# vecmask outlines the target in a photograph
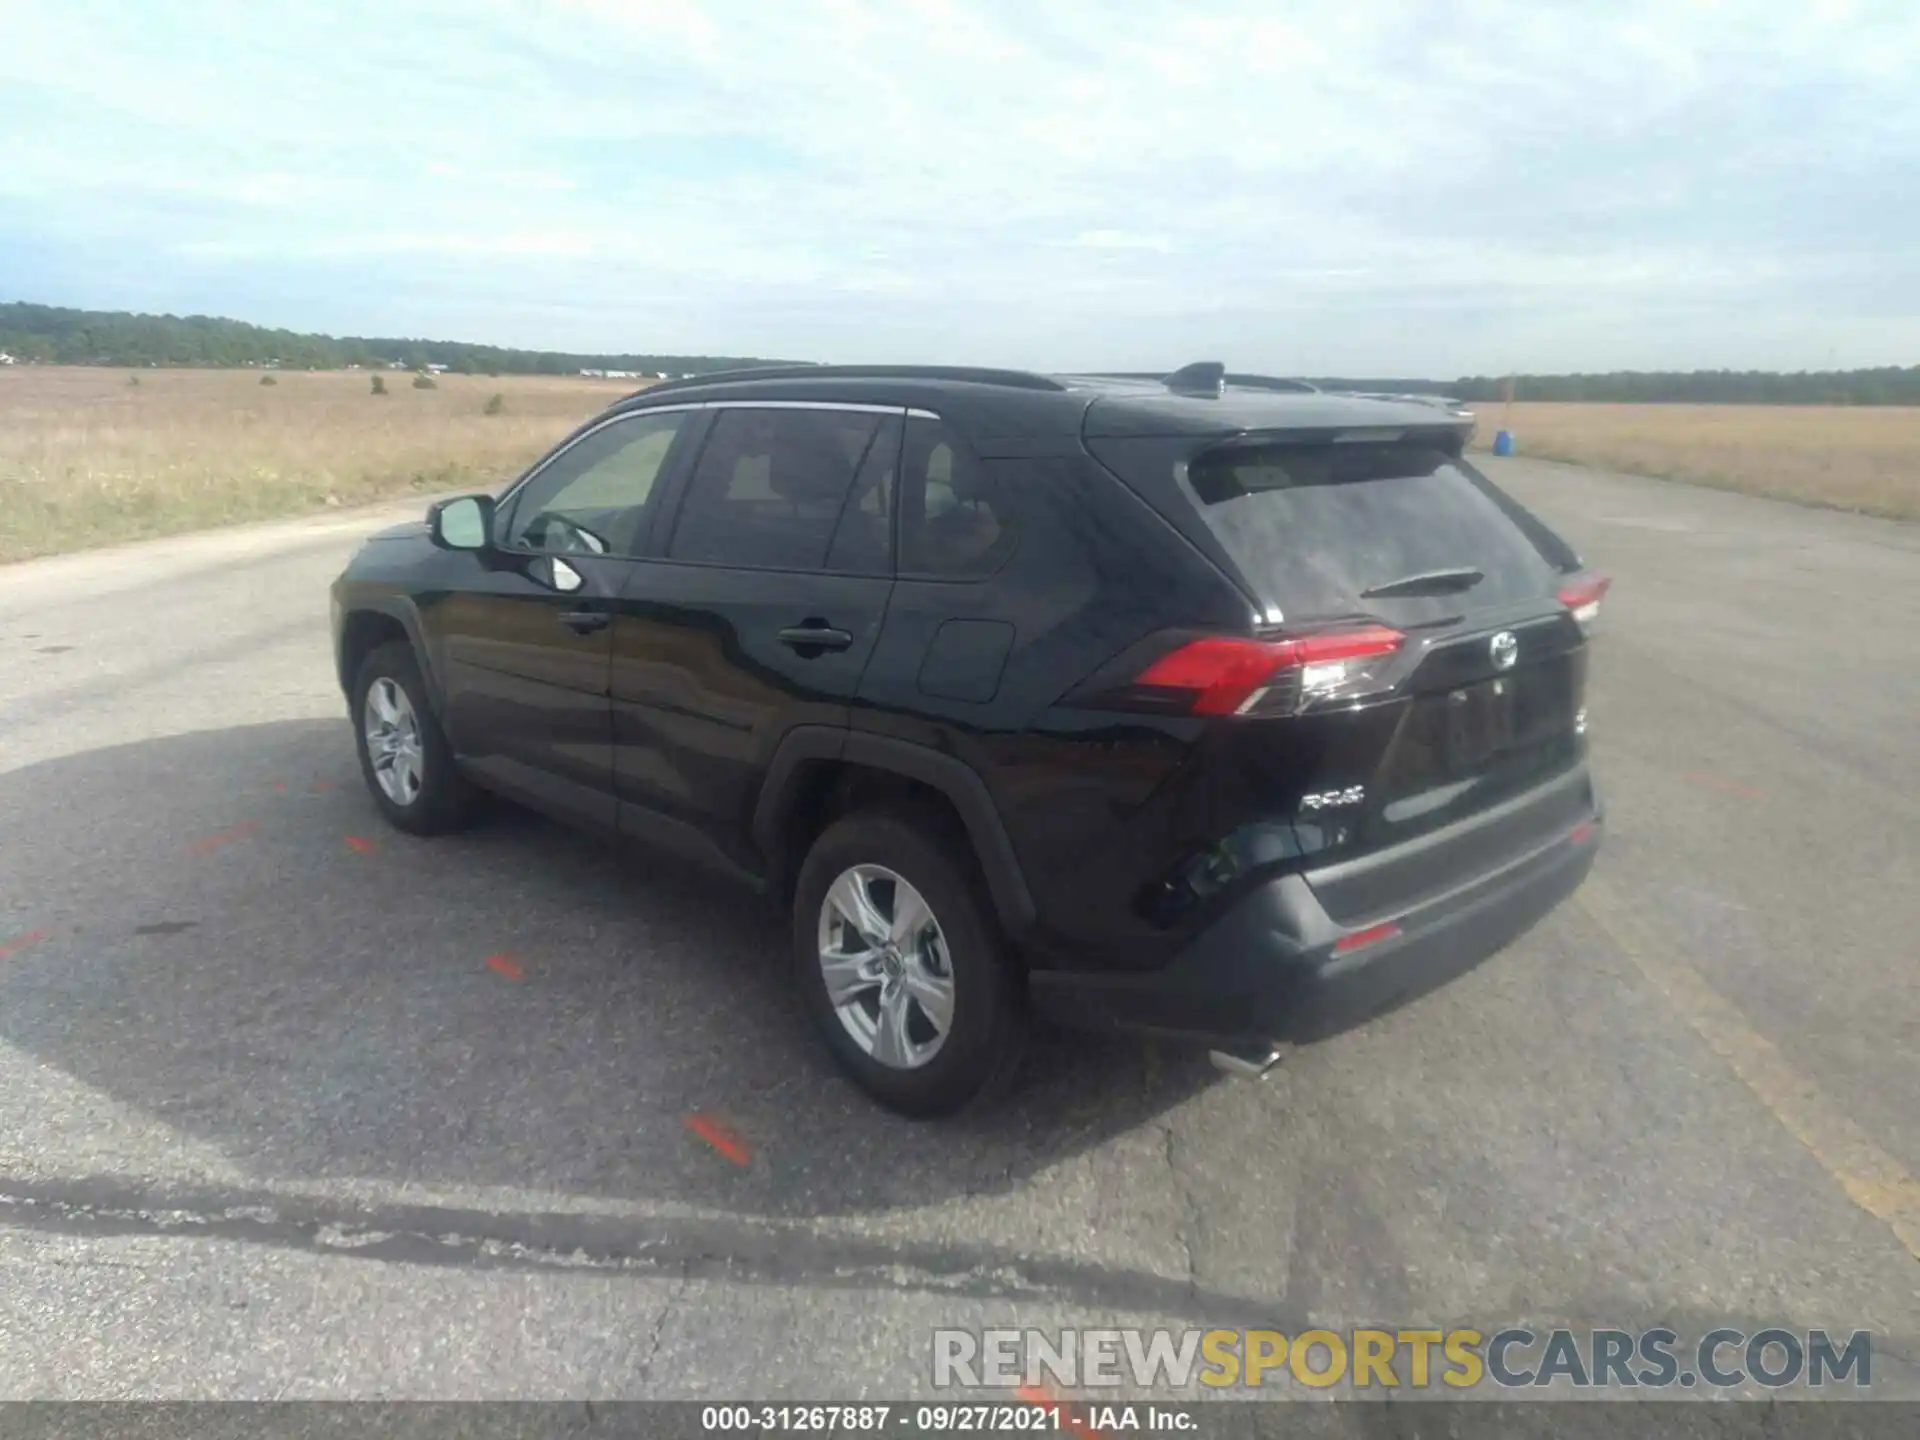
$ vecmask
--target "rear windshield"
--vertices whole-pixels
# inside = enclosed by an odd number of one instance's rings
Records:
[[[1224,447],[1194,458],[1186,477],[1206,523],[1232,558],[1287,620],[1370,614],[1412,622],[1551,594],[1557,569],[1483,479],[1440,449],[1389,443],[1322,443]],[[1393,583],[1462,569],[1482,576],[1447,578],[1394,595]],[[1390,587],[1386,596],[1366,596],[1376,587]]]

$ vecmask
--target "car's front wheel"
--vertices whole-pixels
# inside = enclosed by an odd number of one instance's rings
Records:
[[[815,841],[798,878],[793,915],[796,975],[810,1012],[843,1069],[873,1097],[901,1113],[923,1117],[944,1115],[991,1100],[1009,1082],[1018,1063],[1024,1020],[1017,978],[960,843],[918,816],[871,810],[839,819]]]
[[[473,787],[456,769],[450,746],[428,702],[425,685],[410,645],[396,640],[375,648],[361,664],[353,688],[352,704],[359,759],[368,790],[388,821],[398,828],[421,836],[456,829],[471,818],[477,797]]]

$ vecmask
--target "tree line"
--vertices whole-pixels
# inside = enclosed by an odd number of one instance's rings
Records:
[[[582,369],[626,370],[642,374],[694,374],[778,362],[755,357],[568,353],[409,338],[337,337],[267,328],[225,318],[90,311],[23,303],[0,304],[0,351],[26,362],[113,366],[232,367],[278,365],[290,369],[442,365],[459,374],[570,374]],[[1839,371],[1768,372],[1764,371],[1622,372],[1511,376],[1516,401],[1651,403],[1920,405],[1920,365]],[[1450,380],[1315,378],[1311,382],[1325,389],[1447,394],[1478,405],[1502,400],[1508,377],[1470,376]]]
[[[21,362],[136,367],[239,367],[276,365],[290,369],[381,368],[398,363],[414,370],[440,364],[459,374],[569,374],[585,368],[679,375],[774,363],[751,357],[630,354],[579,354],[410,338],[338,337],[267,328],[225,318],[90,311],[25,303],[0,304],[0,350]]]
[[[1590,403],[1674,403],[1783,405],[1920,405],[1920,365],[1851,370],[1782,372],[1729,370],[1654,372],[1628,371],[1586,374],[1511,376],[1515,401]],[[1324,389],[1443,394],[1471,403],[1484,404],[1503,401],[1508,377],[1471,376],[1443,382],[1426,379],[1317,379],[1311,382]]]

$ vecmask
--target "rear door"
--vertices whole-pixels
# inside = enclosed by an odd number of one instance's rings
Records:
[[[613,638],[612,688],[616,778],[621,829],[755,866],[747,838],[751,806],[775,745],[793,725],[847,726],[848,709],[879,632],[892,586],[892,511],[904,412],[894,407],[786,403],[715,405],[696,460],[673,503],[676,514],[659,556],[635,568],[622,593]]]

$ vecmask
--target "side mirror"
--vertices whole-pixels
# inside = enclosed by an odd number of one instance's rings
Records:
[[[494,498],[487,495],[469,495],[436,503],[428,512],[429,533],[434,543],[445,549],[464,551],[483,551],[491,548],[494,517]]]

